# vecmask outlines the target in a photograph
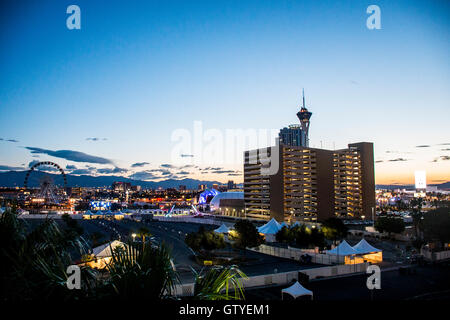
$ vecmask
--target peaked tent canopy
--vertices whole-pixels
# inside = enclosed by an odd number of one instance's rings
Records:
[[[357,254],[356,250],[352,247],[344,240],[338,245],[338,246],[331,250],[329,250],[325,253],[329,254],[333,254],[337,255],[342,256],[354,255]]]
[[[354,246],[353,247],[357,254],[365,254],[377,252],[381,252],[382,250],[376,248],[371,245],[363,238],[359,243]]]
[[[112,241],[92,249],[92,254],[97,258],[102,258],[109,257],[112,255],[111,250],[112,248],[114,251],[115,248],[120,246],[125,247],[125,245],[123,242],[116,240]]]
[[[227,233],[229,232],[229,228],[224,224],[222,224],[219,228],[215,229],[214,232],[219,233]]]
[[[88,210],[83,214],[88,215],[92,215],[93,213],[89,210]]]
[[[273,218],[271,220],[264,225],[258,228],[258,232],[262,233],[263,234],[275,234],[281,229],[281,225]]]
[[[295,299],[300,296],[310,295],[311,297],[313,296],[313,292],[305,288],[297,281],[294,284],[288,288],[282,289],[282,294],[285,293],[289,294],[290,295]]]

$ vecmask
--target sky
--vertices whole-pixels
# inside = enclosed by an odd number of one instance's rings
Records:
[[[428,183],[450,182],[450,56],[450,3],[446,1],[187,1],[7,1],[0,3],[0,170],[22,170],[36,161],[50,160],[60,164],[67,172],[75,174],[116,174],[146,180],[189,177],[194,179],[242,182],[242,151],[247,147],[227,141],[227,133],[254,132],[273,133],[285,126],[298,123],[296,113],[300,106],[304,87],[307,108],[313,113],[310,128],[310,147],[345,148],[348,143],[366,141],[374,143],[376,184],[398,184],[413,183],[415,170],[426,170]],[[81,29],[68,30],[66,7],[77,4],[81,12]],[[367,29],[366,22],[369,16],[365,9],[372,3],[380,7],[381,29]],[[257,146],[271,145],[271,139],[258,138]]]

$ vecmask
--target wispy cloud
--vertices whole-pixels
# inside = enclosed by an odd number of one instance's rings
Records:
[[[116,168],[105,168],[97,169],[97,172],[101,174],[116,174],[125,173],[129,171],[127,169],[115,167]]]
[[[142,167],[149,164],[148,162],[138,162],[131,165],[132,168]]]
[[[140,171],[134,173],[129,176],[128,177],[128,178],[136,180],[152,180],[157,178],[159,178],[152,173],[147,171]]]
[[[32,154],[44,154],[59,158],[65,159],[70,161],[79,162],[91,163],[100,164],[115,164],[110,160],[105,158],[89,155],[85,153],[77,151],[69,150],[56,150],[56,151],[45,149],[34,147],[24,147],[29,150],[30,150]]]
[[[408,159],[400,158],[395,158],[397,159],[393,159],[387,160],[390,162],[406,161],[408,161]]]
[[[20,141],[13,139],[8,139],[0,138],[0,141],[12,142],[13,143],[17,143]]]
[[[85,139],[88,141],[101,141],[99,140],[103,141],[105,141],[108,139],[106,138],[90,137]]]
[[[431,146],[429,145],[420,145],[416,146],[416,148],[427,148]]]
[[[0,165],[0,171],[15,171],[22,170],[26,169],[24,167],[20,167],[4,165]]]

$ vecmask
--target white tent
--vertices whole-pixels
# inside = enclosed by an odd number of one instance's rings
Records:
[[[259,232],[266,235],[269,234],[275,234],[281,229],[281,225],[273,218],[271,220],[264,225],[258,228],[258,232]]]
[[[282,298],[283,297],[283,293],[286,293],[290,295],[295,299],[301,296],[310,295],[312,300],[313,294],[313,292],[305,288],[297,281],[293,284],[293,285],[287,288],[281,290],[282,294]]]
[[[116,240],[112,241],[92,249],[92,253],[95,257],[100,259],[103,258],[110,257],[112,256],[111,249],[115,250],[114,249],[120,246],[125,247],[125,245],[123,242]]]
[[[371,245],[363,238],[359,243],[354,246],[353,245],[353,249],[358,253],[356,254],[365,254],[377,252],[381,252],[382,250],[376,248]]]
[[[214,232],[219,233],[227,233],[229,232],[229,228],[224,224],[222,224],[219,228],[215,229]]]
[[[353,255],[357,254],[356,250],[352,247],[344,240],[338,245],[338,246],[331,250],[326,251],[327,254],[332,254],[342,256],[346,256]]]
[[[378,263],[383,261],[383,257],[382,250],[376,248],[371,245],[363,238],[359,243],[354,246],[353,247],[353,248],[356,252],[358,255],[362,255],[362,260],[368,261],[374,263]]]

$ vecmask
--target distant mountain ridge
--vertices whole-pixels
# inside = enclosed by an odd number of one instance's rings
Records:
[[[177,188],[181,185],[185,185],[189,189],[197,189],[199,184],[206,184],[208,188],[215,184],[222,184],[221,182],[215,181],[200,180],[187,178],[178,180],[174,179],[170,179],[159,181],[149,181],[135,180],[120,176],[104,176],[74,175],[66,174],[68,187],[107,187],[111,186],[113,182],[119,181],[124,182],[129,182],[133,185],[139,185],[143,188],[150,188],[155,189],[160,187],[165,188]],[[23,187],[25,176],[27,171],[9,171],[7,172],[0,172],[0,187]],[[53,180],[55,184],[60,185],[64,184],[62,176],[58,174],[44,173],[38,171],[30,175],[28,186],[31,187],[37,187],[43,175],[49,175]]]
[[[66,174],[68,186],[72,187],[76,186],[85,187],[102,187],[111,186],[114,181],[130,182],[133,185],[139,185],[143,188],[150,188],[155,189],[160,187],[165,188],[177,188],[181,185],[185,185],[189,189],[196,189],[199,184],[206,184],[209,188],[214,184],[224,184],[217,181],[200,180],[187,178],[178,180],[174,179],[170,179],[159,181],[148,181],[136,180],[120,176],[106,176],[74,175]],[[24,182],[25,176],[27,171],[8,171],[6,172],[0,172],[0,187],[22,187]],[[414,189],[414,185],[385,185],[377,184],[375,188],[382,189]],[[29,187],[37,187],[40,179],[44,173],[38,171],[31,175],[29,181]],[[45,173],[51,176],[56,184],[62,185],[63,181],[62,177],[57,174]],[[446,182],[439,184],[429,184],[429,186],[436,186],[442,189],[450,189],[450,182]]]

